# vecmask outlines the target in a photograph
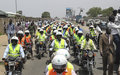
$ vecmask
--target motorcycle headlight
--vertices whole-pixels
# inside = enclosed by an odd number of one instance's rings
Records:
[[[89,57],[93,57],[93,53],[91,52],[89,52],[88,55]]]
[[[39,43],[42,44],[42,42]]]

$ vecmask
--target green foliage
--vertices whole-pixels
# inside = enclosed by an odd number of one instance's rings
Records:
[[[92,7],[94,8],[90,8],[88,12],[86,14],[91,17],[97,17],[100,13],[101,15],[101,10],[103,10],[99,7]]]
[[[106,17],[111,15],[113,10],[114,10],[113,7],[108,7],[110,8],[104,9],[102,10],[102,14],[105,18]]]
[[[90,8],[89,10],[86,14],[90,17],[96,17],[101,14],[103,17],[106,17],[112,14],[113,9],[114,11],[113,7],[110,7],[102,10],[100,7],[92,7],[94,8]]]
[[[42,14],[42,18],[50,18],[50,13],[48,12],[43,12]]]

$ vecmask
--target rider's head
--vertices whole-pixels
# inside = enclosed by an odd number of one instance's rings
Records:
[[[55,55],[61,55],[65,56],[68,61],[70,57],[70,52],[69,54],[68,50],[64,49],[59,49],[56,53]]]
[[[88,32],[85,37],[87,41],[90,39],[90,34]]]
[[[57,39],[60,41],[62,37],[62,33],[61,32],[57,32],[56,36],[57,34]]]
[[[75,29],[76,35],[79,30],[76,26],[76,28]]]
[[[83,32],[82,31],[78,31],[77,34],[80,38],[83,34]]]
[[[13,46],[17,45],[18,41],[18,37],[14,36],[11,38],[11,42]]]
[[[21,30],[17,32],[17,36],[20,38],[22,38],[24,35],[23,30],[22,32]]]
[[[114,22],[115,21],[115,17],[111,16],[110,15],[109,20],[110,22]]]
[[[25,33],[26,36],[29,36],[30,33],[29,30],[26,30]]]
[[[116,16],[117,14],[117,10],[113,10],[113,15]]]
[[[40,34],[43,34],[43,29],[40,29]]]
[[[71,26],[73,30],[74,26],[74,25]]]
[[[92,25],[88,28],[93,29],[95,27]]]
[[[68,26],[66,24],[64,27],[64,30],[67,30]]]
[[[39,31],[37,32],[39,32],[41,28],[36,29]]]
[[[66,70],[67,64],[67,58],[66,60],[65,56],[61,55],[57,55],[53,58],[52,62],[52,66],[54,70],[58,73],[62,73]]]

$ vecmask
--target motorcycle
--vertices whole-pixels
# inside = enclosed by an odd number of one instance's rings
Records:
[[[95,67],[95,61],[94,60],[96,55],[93,50],[82,50],[82,57],[81,64],[82,62],[82,67],[88,71],[89,75],[93,75],[93,67]]]
[[[8,66],[8,72],[6,72],[6,75],[22,75],[22,71],[21,71],[17,69],[21,67],[19,65],[23,65],[21,64],[20,64],[21,60],[21,57],[13,58],[15,57],[7,57],[9,58],[5,59],[5,65]],[[21,68],[21,70],[22,70],[22,69]]]
[[[44,49],[44,45],[43,41],[40,41],[39,44],[38,51],[37,55],[38,59],[42,59],[40,58],[44,55],[45,51]]]
[[[32,47],[30,44],[26,44],[25,47],[25,51],[24,49],[25,53],[25,59],[30,59],[31,58],[31,54],[30,51]]]

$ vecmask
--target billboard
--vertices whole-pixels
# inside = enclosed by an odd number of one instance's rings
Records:
[[[70,8],[66,8],[66,17],[68,18],[72,17],[72,13],[73,15],[72,10],[71,8]]]

